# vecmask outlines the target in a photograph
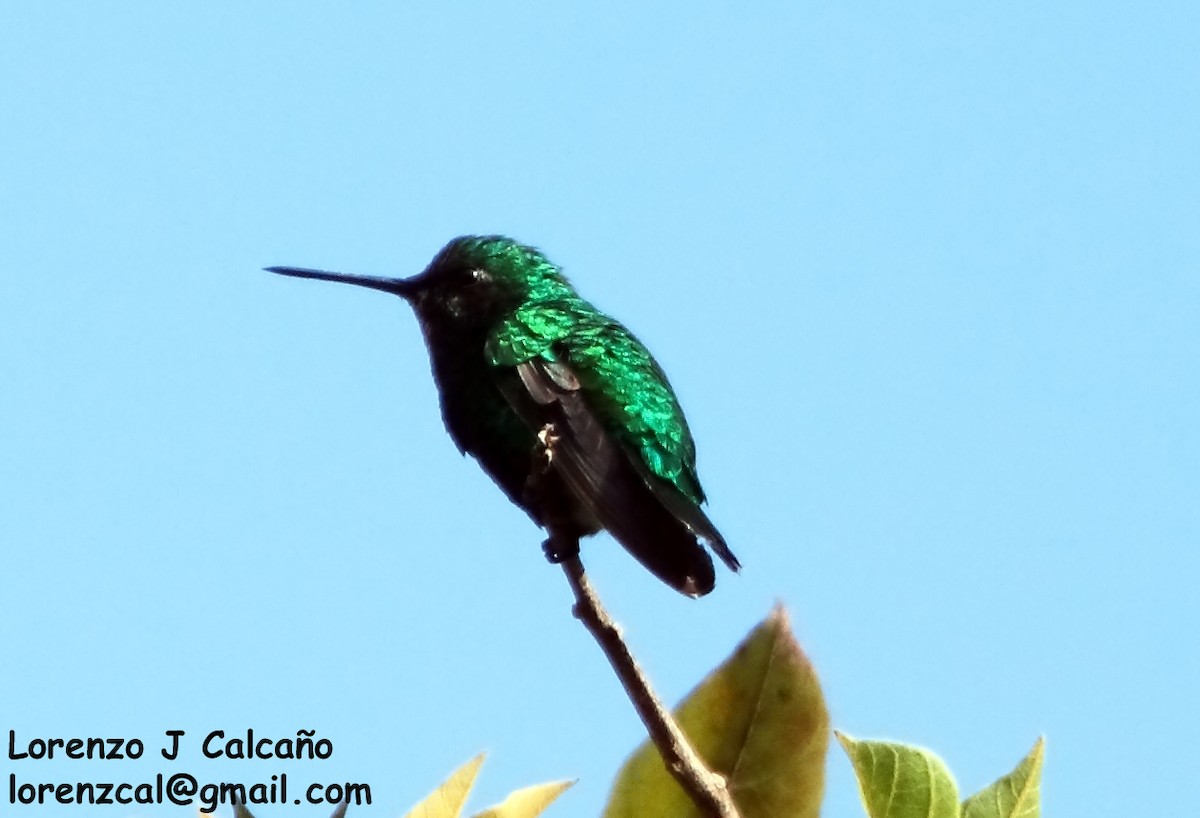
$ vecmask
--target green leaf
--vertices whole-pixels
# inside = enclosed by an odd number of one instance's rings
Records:
[[[829,739],[829,718],[816,674],[793,636],[784,609],[780,605],[748,636],[731,657],[695,689],[675,711],[677,721],[709,768],[726,777],[728,786],[743,818],[817,818],[823,793],[825,760]],[[618,775],[604,814],[605,818],[639,818],[648,815],[668,815],[677,818],[701,816],[692,802],[667,771],[656,748],[647,741],[629,758]]]
[[[876,741],[858,741],[840,732],[836,735],[854,766],[864,806],[870,818],[958,818],[960,811],[955,781],[942,761],[928,750],[901,744]]]
[[[481,753],[460,767],[433,792],[406,814],[406,818],[459,818],[464,804],[471,790],[485,755]]]
[[[963,805],[963,818],[1040,818],[1040,784],[1044,753],[1044,740],[1039,738],[1029,753],[1012,772],[967,799]]]
[[[504,802],[480,813],[474,818],[535,818],[539,815],[566,790],[574,785],[575,781],[560,781],[532,786],[515,791],[506,798]]]

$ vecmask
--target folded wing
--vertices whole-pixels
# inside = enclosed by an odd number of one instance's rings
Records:
[[[516,377],[500,378],[500,386],[513,408],[537,431],[551,424],[553,466],[586,509],[646,568],[678,591],[694,597],[709,593],[715,585],[713,562],[696,537],[704,538],[735,571],[737,562],[710,521],[695,504],[652,474],[639,457],[613,438],[589,406],[578,378],[568,364],[539,357],[516,364]]]

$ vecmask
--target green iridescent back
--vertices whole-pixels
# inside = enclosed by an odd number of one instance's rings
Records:
[[[567,364],[579,379],[591,407],[609,434],[639,456],[650,472],[673,486],[697,506],[705,500],[696,472],[694,443],[681,408],[667,378],[652,356],[630,331],[577,295],[555,267],[541,259],[549,269],[539,264],[536,277],[530,280],[530,292],[540,294],[543,299],[527,300],[501,323],[489,338],[485,353],[492,366],[514,366],[537,357]]]

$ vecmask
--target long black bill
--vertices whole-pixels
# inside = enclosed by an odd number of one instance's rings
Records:
[[[410,280],[338,273],[314,269],[280,266],[264,268],[265,271],[295,277],[345,283],[364,287],[394,294],[411,301],[416,294],[417,288]]]

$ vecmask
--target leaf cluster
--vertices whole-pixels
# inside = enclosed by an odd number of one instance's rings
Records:
[[[815,670],[792,633],[785,611],[778,606],[735,650],[731,656],[696,687],[677,708],[674,717],[710,770],[722,775],[742,818],[817,818],[823,796],[826,756],[831,734],[829,716]],[[1039,818],[1044,742],[1040,739],[1013,771],[961,802],[956,782],[943,761],[930,751],[899,743],[856,739],[839,732],[836,737],[853,765],[868,818]],[[656,747],[647,740],[622,765],[602,818],[639,818],[643,816],[705,818],[666,768]],[[462,766],[404,817],[409,818],[460,818],[485,756],[481,754]],[[516,790],[500,804],[474,814],[473,818],[536,818],[575,782],[557,781]],[[234,818],[253,818],[243,805],[236,806]],[[341,804],[331,818],[344,818],[346,804]]]

